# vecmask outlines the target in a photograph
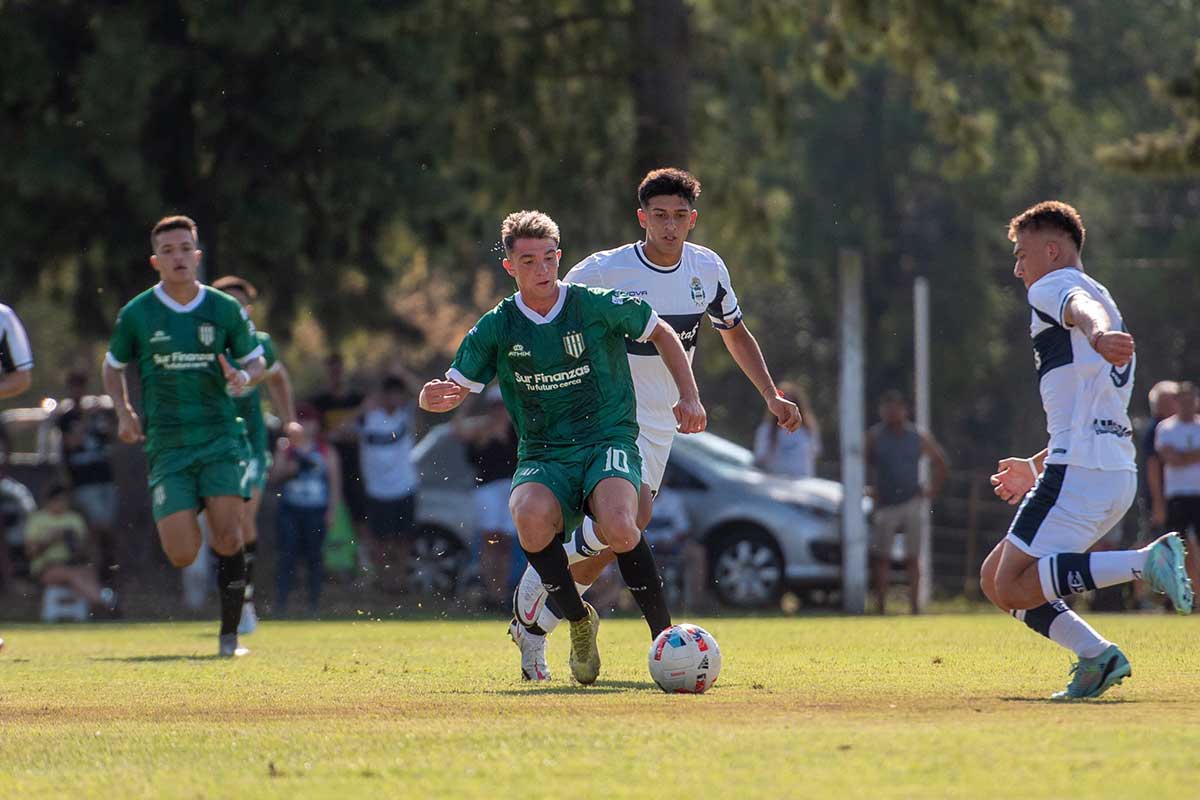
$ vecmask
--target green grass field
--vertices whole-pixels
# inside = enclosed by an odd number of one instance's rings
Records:
[[[704,696],[664,696],[645,672],[648,640],[641,621],[605,621],[600,632],[604,667],[599,684],[585,689],[569,683],[566,635],[554,637],[549,654],[556,681],[550,686],[523,685],[501,621],[267,623],[247,641],[254,653],[235,662],[213,659],[213,625],[195,623],[7,627],[0,662],[0,798],[65,797],[630,797],[669,796],[756,797],[1196,797],[1200,792],[1200,620],[1162,616],[1094,616],[1093,624],[1124,647],[1134,665],[1134,676],[1099,700],[1067,705],[1042,700],[1067,682],[1068,655],[999,613],[887,618],[723,618],[694,620],[710,629],[721,643],[725,666],[716,687]]]

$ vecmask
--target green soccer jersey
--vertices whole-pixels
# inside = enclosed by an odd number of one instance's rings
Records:
[[[267,452],[269,443],[269,437],[262,410],[260,384],[253,387],[234,397],[235,413],[244,420],[246,434],[253,452],[258,453]],[[277,360],[270,334],[258,330],[255,335],[259,344],[262,348],[262,354],[266,364],[266,370],[270,371],[275,367]]]
[[[173,301],[159,285],[139,294],[120,311],[109,347],[107,362],[118,369],[136,361],[141,382],[147,453],[153,453],[172,448],[193,447],[223,436],[238,436],[241,428],[216,355],[230,353],[237,362],[244,362],[263,354],[250,320],[238,302],[232,296],[204,285],[195,299],[185,306]]]
[[[639,299],[577,284],[560,284],[559,302],[544,318],[524,305],[518,293],[506,299],[482,317],[462,342],[447,377],[478,393],[495,377],[519,437],[518,457],[527,458],[555,448],[600,443],[623,435],[633,442],[638,434],[635,394],[626,352],[626,339],[646,341],[657,323],[656,313]]]

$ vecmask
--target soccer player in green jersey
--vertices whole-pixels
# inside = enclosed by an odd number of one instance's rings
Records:
[[[114,401],[120,439],[127,443],[144,441],[148,460],[152,507],[162,546],[172,564],[181,568],[194,561],[202,542],[196,511],[206,509],[212,532],[211,546],[217,555],[221,611],[219,654],[228,657],[246,653],[237,643],[237,628],[243,604],[245,571],[242,535],[242,507],[246,498],[242,480],[243,432],[231,398],[264,372],[263,350],[246,313],[233,297],[200,283],[196,275],[200,260],[195,222],[184,216],[161,219],[153,228],[151,265],[159,274],[161,282],[132,299],[119,313],[103,368],[105,388]],[[142,387],[145,428],[130,402],[123,369],[135,361]],[[224,354],[230,353],[239,367],[233,366]]]
[[[635,394],[625,347],[627,339],[655,344],[681,395],[673,410],[681,433],[703,431],[707,420],[689,363],[674,330],[638,299],[608,290],[558,282],[560,230],[550,217],[534,210],[511,213],[501,227],[505,270],[515,278],[518,291],[482,317],[463,340],[445,381],[429,381],[421,390],[420,406],[427,411],[448,412],[495,377],[518,434],[518,463],[509,504],[523,550],[539,574],[548,593],[571,623],[571,671],[577,681],[588,685],[597,679],[600,663],[596,640],[599,619],[594,609],[580,598],[570,574],[562,537],[578,525],[585,511],[595,518],[615,553],[624,579],[652,630],[658,632],[672,624],[653,556],[636,523],[641,476]]]
[[[245,557],[246,588],[238,633],[244,635],[252,633],[258,624],[254,600],[254,571],[258,538],[257,517],[271,464],[272,449],[262,409],[260,383],[266,384],[274,410],[282,421],[285,435],[296,436],[300,427],[296,420],[294,398],[289,375],[284,365],[277,357],[271,335],[258,329],[255,334],[262,348],[266,369],[261,378],[252,382],[234,397],[235,413],[244,421],[247,447],[243,477],[250,490],[250,499],[243,507],[242,527]],[[231,295],[241,304],[247,315],[253,316],[253,304],[258,298],[257,288],[246,279],[235,276],[225,276],[214,281],[212,286]]]

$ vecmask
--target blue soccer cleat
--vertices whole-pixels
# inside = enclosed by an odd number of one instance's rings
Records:
[[[1190,614],[1193,608],[1194,598],[1192,583],[1186,572],[1185,565],[1185,550],[1181,537],[1176,533],[1168,533],[1157,540],[1151,547],[1143,573],[1144,580],[1157,592],[1167,595],[1179,614]]]
[[[1096,658],[1081,658],[1072,668],[1073,679],[1065,690],[1054,694],[1051,699],[1058,700],[1073,700],[1099,697],[1109,688],[1120,683],[1132,674],[1130,662],[1116,645],[1111,645]]]

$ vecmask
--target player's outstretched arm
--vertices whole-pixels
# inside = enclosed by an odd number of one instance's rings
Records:
[[[1044,449],[1030,458],[1010,457],[999,461],[997,473],[989,478],[995,494],[1010,505],[1018,503],[1033,486],[1044,468],[1044,461],[1049,451]]]
[[[700,401],[698,388],[688,360],[676,333],[666,322],[660,319],[649,339],[655,346],[672,376],[680,395],[680,399],[673,408],[680,433],[694,433],[704,431],[707,423],[706,412]]]
[[[775,416],[780,427],[794,433],[801,425],[803,420],[800,410],[793,402],[781,397],[771,377],[763,355],[757,341],[743,321],[731,328],[719,329],[723,342],[735,362],[759,392],[771,413]]]
[[[419,396],[419,405],[422,410],[435,413],[444,413],[455,409],[464,401],[470,392],[470,390],[452,381],[444,380],[433,380],[426,383],[421,389]]]
[[[112,400],[118,423],[118,438],[129,445],[143,440],[144,438],[139,418],[129,401],[124,371],[114,367],[106,360],[103,366],[103,381],[106,391]]]
[[[1118,367],[1123,367],[1132,359],[1135,349],[1134,337],[1123,331],[1111,330],[1111,319],[1102,305],[1092,298],[1081,292],[1076,292],[1067,302],[1063,314],[1063,321],[1080,329],[1095,350],[1108,362]]]

